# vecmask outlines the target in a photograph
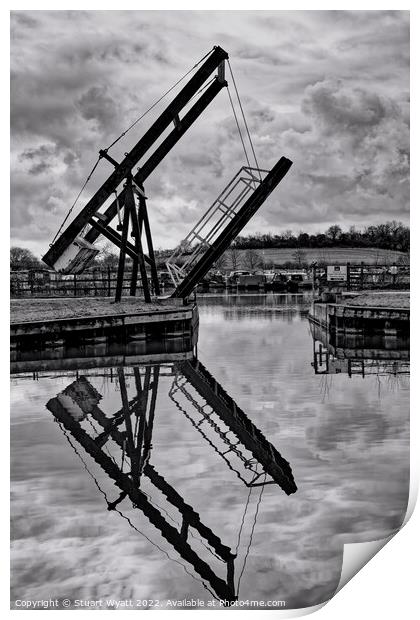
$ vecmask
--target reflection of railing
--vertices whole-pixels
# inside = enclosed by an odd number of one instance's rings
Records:
[[[231,397],[196,357],[190,361],[176,363],[176,370],[183,375],[187,381],[196,391],[205,402],[205,406],[199,406],[197,400],[190,392],[186,382],[177,382],[176,388],[171,390],[170,395],[173,399],[177,390],[182,392],[193,405],[201,416],[200,425],[205,421],[228,446],[228,450],[224,452],[224,457],[229,453],[235,453],[246,469],[254,472],[254,478],[246,484],[250,486],[258,486],[262,472],[254,469],[255,462],[259,463],[264,471],[289,495],[297,490],[290,465],[278,452]],[[250,458],[246,458],[238,448],[239,443],[251,454],[255,461]],[[219,424],[215,424],[213,414],[219,417],[228,432],[222,430]],[[235,444],[226,438],[229,431],[238,438],[239,442]]]
[[[310,325],[313,343],[313,358],[312,365],[316,374],[346,374],[350,377],[357,374],[363,377],[367,375],[399,375],[410,374],[410,364],[409,341],[408,337],[390,337],[379,335],[349,335],[333,333],[310,320]]]
[[[169,395],[178,408],[187,418],[203,437],[222,458],[225,461],[229,468],[236,472],[238,478],[248,486],[257,486],[259,478],[264,474],[258,467],[258,463],[250,456],[246,456],[241,448],[241,443],[238,439],[236,443],[227,435],[232,431],[227,427],[222,428],[219,422],[215,421],[213,415],[215,412],[207,403],[201,404],[196,399],[190,392],[188,381],[181,374],[177,374],[172,385]],[[239,470],[231,463],[230,456],[235,456],[240,460],[244,470],[252,472],[252,479],[248,482]],[[197,421],[182,404],[180,396],[183,395],[201,417]],[[211,440],[209,431],[213,431],[217,437],[222,443],[222,450]],[[206,433],[202,429],[203,422],[207,422],[208,425]],[[209,408],[206,412],[206,407]]]

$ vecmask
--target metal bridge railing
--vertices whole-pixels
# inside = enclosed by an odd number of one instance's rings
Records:
[[[251,192],[255,190],[268,172],[267,170],[243,166],[218,196],[207,211],[180,244],[166,262],[167,269],[176,288],[182,281],[203,253],[208,249],[225,227],[234,217]]]

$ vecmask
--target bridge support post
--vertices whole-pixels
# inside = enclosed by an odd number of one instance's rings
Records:
[[[153,290],[155,295],[160,295],[160,288],[157,270],[152,238],[148,216],[146,201],[146,198],[143,186],[140,186],[137,193],[139,204],[139,217],[141,212],[148,249],[148,253],[150,260],[151,277]]]
[[[115,302],[117,303],[121,301],[124,277],[125,261],[127,241],[129,222],[130,213],[127,207],[127,203],[125,203],[124,208],[124,212],[123,225],[121,239],[120,251],[118,267],[116,287],[115,298]]]
[[[140,270],[140,272],[145,303],[150,303],[151,299],[148,278],[145,263],[141,240],[142,230],[142,224],[143,218],[140,209],[137,213],[135,202],[131,174],[127,179],[125,187],[126,204],[128,204],[130,209],[133,235],[135,240],[135,244],[137,257],[133,262],[133,267],[130,291],[130,295],[134,296],[136,291],[137,272]]]

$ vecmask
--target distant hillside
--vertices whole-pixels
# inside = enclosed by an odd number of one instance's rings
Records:
[[[301,261],[308,264],[314,261],[333,264],[338,263],[343,264],[349,262],[355,264],[363,262],[367,264],[392,264],[397,262],[401,259],[408,258],[407,253],[391,250],[371,248],[299,248],[299,252],[301,257]],[[271,248],[263,250],[259,249],[254,251],[263,258],[266,265],[272,263],[275,265],[281,265],[288,262],[296,263],[296,248]],[[250,268],[244,264],[244,260],[247,250],[238,250],[239,258],[239,263],[237,268]],[[226,267],[230,269],[229,251],[226,254]]]

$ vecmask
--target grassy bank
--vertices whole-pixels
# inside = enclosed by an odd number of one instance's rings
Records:
[[[355,264],[365,263],[370,264],[390,265],[396,263],[400,260],[407,259],[407,254],[398,251],[372,248],[298,248],[302,263],[309,264],[314,261],[321,263],[333,264],[335,263],[344,264],[348,262]],[[297,263],[296,248],[269,248],[252,250],[259,255],[266,265],[272,263],[279,265],[290,262]],[[238,262],[237,269],[248,269],[247,265],[246,256],[247,250],[237,250]],[[232,267],[229,252],[228,250],[225,255],[226,259],[226,268]]]
[[[405,291],[391,292],[372,292],[368,291],[354,297],[344,300],[345,305],[368,307],[395,308],[404,309],[410,307],[410,293]]]
[[[45,321],[57,319],[76,318],[128,314],[143,312],[149,312],[179,308],[179,303],[169,300],[160,300],[153,303],[147,304],[138,298],[123,298],[121,302],[116,304],[109,298],[87,298],[80,298],[22,299],[11,300],[10,313],[10,323],[16,323],[38,321]]]

